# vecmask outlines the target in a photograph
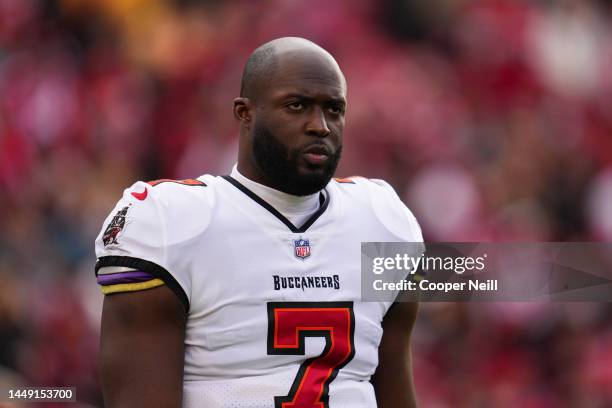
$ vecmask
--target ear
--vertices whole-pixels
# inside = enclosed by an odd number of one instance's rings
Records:
[[[233,113],[236,119],[242,123],[240,124],[248,128],[252,119],[253,103],[247,98],[239,97],[234,99]]]

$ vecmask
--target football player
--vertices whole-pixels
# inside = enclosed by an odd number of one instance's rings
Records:
[[[105,222],[96,243],[96,277],[105,295],[101,331],[101,378],[106,407],[299,408],[406,408],[415,406],[410,355],[410,337],[417,310],[416,303],[361,302],[360,271],[361,241],[422,241],[421,231],[414,217],[386,182],[364,178],[332,179],[341,155],[346,106],[346,81],[336,61],[326,50],[303,38],[279,38],[259,47],[248,59],[233,110],[240,127],[238,162],[229,176],[204,175],[192,180],[139,182],[128,188]]]

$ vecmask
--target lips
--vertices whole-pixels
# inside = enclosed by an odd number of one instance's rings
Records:
[[[312,165],[321,165],[326,163],[331,155],[331,151],[327,145],[318,143],[320,144],[311,145],[304,149],[302,154],[306,162]]]

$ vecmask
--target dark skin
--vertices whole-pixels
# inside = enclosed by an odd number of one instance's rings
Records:
[[[100,371],[105,407],[109,408],[148,407],[181,407],[184,358],[184,346],[186,313],[177,296],[166,285],[157,288],[136,292],[119,293],[105,296],[102,316],[100,362]]]
[[[187,315],[177,296],[164,285],[153,289],[105,296],[102,318],[101,343],[101,378],[106,408],[141,407],[179,408],[182,404],[185,328]],[[314,140],[324,143],[329,152],[333,153],[342,146],[346,101],[346,83],[338,65],[328,53],[313,44],[297,39],[281,39],[275,41],[276,61],[274,72],[266,78],[265,86],[254,84],[256,91],[253,98],[242,97],[234,99],[234,114],[240,124],[238,168],[243,175],[254,181],[274,188],[274,180],[270,180],[259,167],[253,157],[253,137],[255,125],[263,125],[290,149],[302,149]],[[384,331],[379,350],[379,365],[372,381],[380,408],[416,408],[412,378],[410,354],[410,336],[417,310],[415,303],[398,303],[386,316],[383,322]],[[297,164],[299,173],[305,175],[321,172],[323,168],[308,158],[307,152],[301,150]]]
[[[375,390],[378,408],[417,408],[412,372],[411,343],[410,338],[418,310],[418,303],[410,302],[398,302],[386,314],[382,324],[383,334],[379,350],[379,363],[376,371],[371,380]]]
[[[274,182],[261,171],[253,157],[253,124],[258,123],[266,127],[289,149],[302,148],[316,140],[323,142],[333,154],[342,144],[342,137],[344,126],[344,115],[346,104],[346,88],[343,75],[331,57],[315,48],[309,46],[295,50],[286,45],[278,50],[276,73],[259,90],[256,100],[243,97],[234,99],[234,116],[240,121],[240,138],[238,162],[238,170],[246,177],[261,184],[274,187]],[[298,162],[298,171],[305,175],[322,171],[321,166],[311,165],[302,157]]]

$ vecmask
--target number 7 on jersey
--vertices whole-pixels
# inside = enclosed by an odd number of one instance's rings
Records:
[[[319,356],[305,360],[301,365],[288,395],[275,397],[275,408],[329,408],[329,387],[341,368],[345,366],[354,356],[354,339],[355,321],[352,302],[268,302],[268,332],[267,351],[268,355],[305,355],[305,337],[323,337],[325,341],[325,348]]]

